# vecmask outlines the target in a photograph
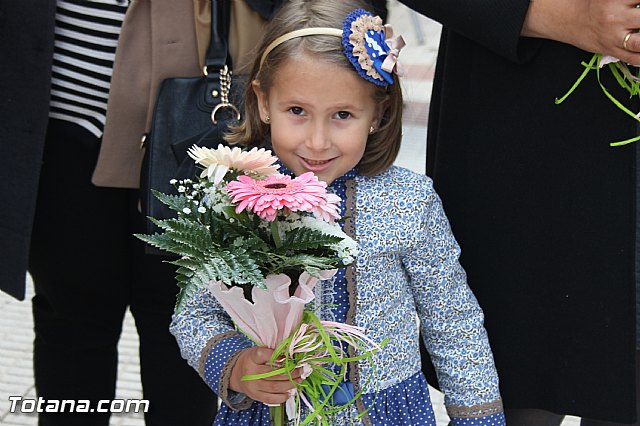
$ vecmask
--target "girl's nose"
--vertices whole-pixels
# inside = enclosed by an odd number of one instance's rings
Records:
[[[316,122],[311,123],[306,143],[308,148],[318,151],[326,149],[330,146],[329,128],[325,123],[314,121]]]

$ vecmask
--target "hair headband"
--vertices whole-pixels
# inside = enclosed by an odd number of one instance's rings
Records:
[[[312,27],[310,28],[305,28],[289,32],[277,38],[267,46],[261,58],[260,67],[261,68],[269,53],[275,48],[281,44],[291,39],[311,35],[330,35],[342,37],[343,30],[327,27]]]
[[[393,83],[391,72],[401,76],[403,72],[398,59],[399,52],[406,45],[401,35],[393,39],[393,31],[390,25],[383,25],[381,18],[363,9],[356,9],[349,14],[344,21],[342,30],[328,27],[312,27],[292,31],[277,38],[267,46],[260,60],[260,70],[270,52],[284,42],[295,38],[313,35],[328,35],[341,37],[344,53],[359,74],[367,80],[381,86],[386,86]]]

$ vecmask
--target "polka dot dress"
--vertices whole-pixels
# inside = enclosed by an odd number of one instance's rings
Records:
[[[495,414],[479,418],[453,419],[452,420],[452,425],[455,426],[505,426],[505,418],[503,413],[497,413]]]

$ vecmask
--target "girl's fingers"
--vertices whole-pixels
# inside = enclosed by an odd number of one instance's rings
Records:
[[[273,394],[287,394],[288,391],[295,388],[294,384],[288,381],[268,381],[264,380],[256,386],[256,390],[266,393]]]
[[[301,373],[300,369],[296,369],[287,374],[287,372],[273,376],[268,376],[260,380],[277,381],[289,381],[293,380],[299,383],[300,381]],[[251,371],[248,375],[256,375],[270,373],[279,367],[272,367],[269,365],[255,365],[251,367]]]
[[[270,405],[281,404],[287,401],[289,397],[289,393],[281,394],[259,393],[253,399]]]
[[[288,373],[290,374],[285,373],[270,377],[264,379],[267,380],[286,381],[290,381],[292,380],[297,382],[298,383],[300,382],[301,374],[301,369],[297,368]],[[267,367],[268,371],[272,371],[271,367]]]
[[[256,347],[251,350],[250,360],[256,364],[261,365],[269,364],[272,353],[273,355],[273,350],[268,348],[262,347]]]
[[[260,380],[260,383],[257,383],[253,390],[252,398],[267,404],[279,404],[285,402],[291,396],[290,390],[295,387],[290,381],[272,381]]]
[[[301,383],[301,369],[297,368],[288,373],[279,374],[258,379],[242,381],[242,390],[253,399],[268,404],[280,404],[286,401],[290,395],[289,391],[296,388],[296,384]],[[245,365],[243,376],[250,376],[263,374],[271,372],[280,367],[270,365],[270,362],[273,350],[267,348],[255,347],[247,350],[247,362]]]

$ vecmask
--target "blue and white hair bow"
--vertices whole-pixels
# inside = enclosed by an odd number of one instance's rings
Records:
[[[394,38],[391,26],[383,24],[381,18],[363,9],[356,9],[348,15],[343,24],[342,43],[347,57],[361,76],[369,81],[381,86],[386,86],[393,83],[393,74],[401,76],[404,72],[398,60],[399,52],[405,45],[404,39],[400,36]]]

